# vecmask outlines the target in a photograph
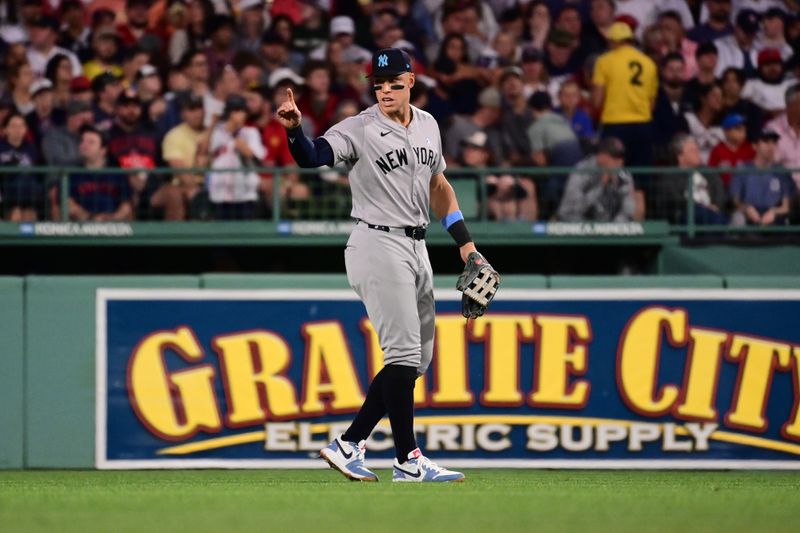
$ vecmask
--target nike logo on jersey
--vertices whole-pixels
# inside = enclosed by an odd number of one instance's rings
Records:
[[[295,138],[293,137],[288,137],[289,142],[293,144],[295,142]]]
[[[381,137],[383,137],[389,134],[390,132],[391,134],[391,130],[388,131],[379,133]]]
[[[415,478],[419,478],[422,476],[422,472],[418,469],[416,473],[413,473],[405,470],[396,466],[395,467],[396,469],[401,472],[411,477]]]

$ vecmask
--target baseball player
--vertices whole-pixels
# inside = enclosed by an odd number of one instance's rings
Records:
[[[492,299],[500,278],[476,250],[465,224],[454,193],[443,173],[445,165],[437,122],[429,113],[410,105],[410,90],[416,83],[409,56],[400,49],[390,48],[377,51],[372,58],[372,76],[377,104],[331,127],[322,137],[311,140],[301,131],[301,116],[291,89],[287,89],[288,99],[277,110],[278,121],[286,128],[291,153],[301,167],[344,165],[348,170],[352,196],[352,217],[357,221],[346,245],[345,260],[348,281],[363,302],[383,348],[385,366],[373,379],[362,407],[347,431],[322,450],[320,455],[333,468],[352,480],[377,481],[377,476],[364,465],[365,442],[378,421],[388,413],[396,452],[393,468],[393,481],[427,482],[464,481],[464,474],[439,467],[422,454],[416,444],[413,416],[415,380],[426,371],[432,359],[434,336],[434,299],[431,267],[424,240],[430,207],[456,241],[467,267],[458,284],[465,294],[462,304],[465,316],[478,317]]]

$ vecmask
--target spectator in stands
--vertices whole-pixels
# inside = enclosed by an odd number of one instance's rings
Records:
[[[616,0],[616,9],[618,20],[624,17],[630,20],[633,24],[628,23],[638,39],[642,39],[644,32],[655,20],[657,12],[657,6],[654,2],[646,0]]]
[[[154,0],[127,0],[126,4],[125,15],[126,23],[118,25],[117,31],[122,40],[122,46],[127,48],[133,46],[137,46],[150,52],[156,52],[161,51],[164,47],[160,36],[149,28],[149,10]]]
[[[209,131],[204,127],[204,114],[202,97],[188,93],[179,98],[182,122],[177,126],[171,129],[164,138],[162,145],[162,158],[171,168],[180,169],[190,168],[198,166],[197,158],[198,146],[208,146]],[[176,172],[173,182],[180,188],[184,206],[188,206],[202,189],[204,178],[201,174],[189,172]]]
[[[21,171],[15,174],[6,174],[0,175],[0,196],[7,220],[14,222],[37,220],[44,204],[42,176],[22,170],[39,164],[39,158],[38,151],[33,143],[26,139],[27,127],[25,119],[17,112],[11,112],[3,122],[3,129],[6,138],[0,139],[0,167],[19,167]]]
[[[257,218],[259,176],[248,168],[257,167],[267,154],[258,131],[254,128],[246,126],[247,116],[247,101],[239,95],[230,95],[226,100],[224,112],[221,122],[215,126],[212,132],[207,152],[198,156],[198,163],[204,166],[210,162],[211,170],[208,175],[207,187],[215,218],[222,220]],[[213,169],[239,169],[236,171],[221,171]]]
[[[759,27],[760,19],[757,13],[750,9],[743,9],[737,14],[735,26],[731,35],[719,38],[714,41],[718,51],[719,57],[717,68],[718,77],[728,68],[732,67],[742,70],[746,78],[754,77],[756,73],[757,53],[754,46]]]
[[[17,26],[0,27],[0,93],[7,94],[10,90],[8,83],[10,74],[22,63],[27,63],[27,46],[26,37],[22,29]]]
[[[463,35],[457,34],[450,34],[445,37],[440,46],[439,52],[432,69],[431,74],[445,93],[452,112],[456,114],[469,114],[475,111],[476,102],[475,98],[480,90],[480,85],[476,80],[477,70],[470,60],[467,42]]]
[[[158,71],[155,66],[148,64],[144,64],[138,71],[133,88],[136,91],[145,107],[145,115],[147,115],[147,110],[152,103],[162,95],[163,87]]]
[[[31,89],[34,79],[33,72],[28,62],[26,61],[18,64],[9,70],[8,87],[8,93],[17,111],[24,115],[32,111],[34,107],[33,100],[31,96]]]
[[[575,56],[577,61],[583,62],[590,52],[581,41],[581,37],[583,34],[583,24],[580,10],[575,4],[564,4],[556,11],[553,23],[554,28],[570,34],[575,38],[572,45],[572,51]]]
[[[608,37],[611,42],[611,51],[600,56],[595,64],[593,76],[592,102],[595,109],[600,110],[601,136],[619,138],[628,152],[627,164],[631,166],[651,166],[654,160],[653,148],[652,111],[658,89],[658,78],[657,67],[651,59],[633,47],[633,32],[626,23],[616,22],[610,28]],[[643,218],[649,179],[647,175],[640,174],[637,178],[637,218]]]
[[[700,43],[710,42],[720,38],[725,37],[733,33],[733,27],[731,23],[731,0],[707,0],[704,4],[708,10],[708,18],[706,21],[696,25],[688,31],[687,36],[695,42]]]
[[[686,102],[692,107],[699,105],[699,92],[701,86],[711,84],[717,81],[716,70],[718,59],[718,53],[715,45],[711,42],[707,42],[699,45],[695,53],[697,68],[695,75],[686,82],[684,94],[682,98]]]
[[[60,18],[62,25],[57,41],[57,45],[72,52],[80,59],[83,52],[84,54],[88,47],[86,41],[88,33],[85,23],[84,3],[79,0],[65,0],[61,2],[61,14]]]
[[[300,23],[294,29],[291,47],[306,56],[314,49],[325,43],[328,37],[328,30],[329,24],[327,12],[319,2],[306,2],[302,10]]]
[[[368,50],[354,43],[355,29],[355,24],[352,18],[347,16],[337,16],[332,19],[330,23],[330,41],[338,43],[341,48],[343,61],[347,63],[363,63],[371,61],[371,52]],[[315,60],[325,60],[330,43],[327,43],[310,52],[309,58]]]
[[[36,146],[41,146],[42,136],[50,129],[54,127],[53,110],[53,95],[52,84],[46,77],[35,81],[31,87],[31,95],[33,99],[34,109],[25,116],[29,134],[32,138]]]
[[[581,38],[582,42],[586,48],[597,53],[601,53],[607,51],[607,33],[611,26],[615,22],[616,8],[614,0],[591,0],[589,12],[589,23],[584,26],[584,32]]]
[[[725,138],[720,124],[723,108],[722,88],[716,83],[701,88],[700,95],[700,106],[693,112],[689,112],[685,114],[686,121],[689,128],[689,132],[699,146],[701,154],[701,159],[704,165],[708,163],[708,160],[711,150]]]
[[[233,45],[236,28],[235,22],[233,18],[227,15],[218,14],[213,17],[210,24],[210,36],[209,43],[204,51],[209,64],[211,80],[216,79],[221,76],[224,68],[228,65],[232,64],[235,53],[235,49]]]
[[[690,109],[686,96],[684,77],[684,60],[682,55],[673,52],[669,54],[662,60],[661,69],[661,78],[653,114],[654,150],[657,162],[662,163],[672,159],[669,148],[671,142],[674,136],[679,133],[688,133],[689,129],[685,116]]]
[[[697,73],[696,52],[699,45],[685,36],[685,30],[680,16],[678,11],[662,11],[658,16],[658,24],[665,42],[667,52],[680,54],[684,61],[684,80],[690,79]]]
[[[580,85],[575,80],[567,80],[561,86],[559,90],[558,97],[559,106],[557,112],[565,118],[569,123],[573,131],[583,146],[589,146],[595,139],[596,133],[590,116],[581,106],[582,95]]]
[[[122,69],[118,61],[120,37],[112,27],[100,28],[92,34],[92,59],[83,64],[83,74],[92,81],[97,76],[105,72],[110,72],[121,78],[123,74]]]
[[[526,100],[534,93],[538,91],[548,91],[548,74],[544,64],[544,54],[542,50],[530,47],[525,47],[522,52],[521,65],[523,73],[523,94]]]
[[[190,50],[184,56],[181,62],[181,67],[187,78],[189,83],[189,91],[194,95],[204,98],[204,108],[205,114],[204,123],[206,127],[210,127],[214,121],[214,113],[218,108],[218,103],[214,102],[214,97],[210,90],[210,73],[208,60],[202,52],[194,50]]]
[[[545,46],[545,58],[544,63],[550,79],[549,91],[552,98],[557,98],[558,87],[565,81],[578,73],[582,64],[581,59],[576,52],[578,44],[578,38],[572,34],[559,29],[552,29]]]
[[[596,154],[585,159],[578,164],[567,180],[565,191],[557,212],[557,219],[566,222],[582,222],[586,221],[605,222],[628,222],[634,219],[636,209],[633,179],[629,173],[621,168],[625,163],[625,147],[619,139],[612,137],[606,137],[600,141]]]
[[[24,0],[7,7],[5,15],[8,17],[8,23],[15,19],[12,15],[14,8],[17,8],[17,15],[19,27],[28,34],[33,23],[36,20],[45,12],[45,2],[42,0]]]
[[[785,18],[787,15],[785,11],[778,7],[770,7],[764,14],[762,20],[762,30],[755,43],[755,49],[760,51],[767,49],[776,49],[780,54],[782,61],[787,61],[794,54],[792,47],[787,42],[785,36]]]
[[[174,31],[168,38],[168,54],[171,65],[179,65],[184,55],[190,50],[201,50],[207,38],[209,24],[214,12],[214,6],[210,0],[202,0],[186,3],[174,1],[167,11],[167,16]]]
[[[777,133],[780,137],[778,141],[776,158],[777,162],[788,168],[800,169],[800,83],[796,83],[787,89],[785,93],[785,113],[774,119],[767,124],[767,128]],[[793,172],[793,177],[796,189],[800,191],[800,170]]]
[[[504,155],[502,151],[502,140],[501,135],[497,128],[497,124],[501,114],[502,96],[494,87],[487,87],[478,95],[478,109],[472,114],[468,116],[460,115],[455,115],[444,137],[444,150],[447,161],[454,163],[462,159],[462,142],[476,131],[484,131],[488,136],[488,145],[491,152],[493,161],[500,162],[504,161]]]
[[[698,224],[708,224],[723,225],[728,223],[728,218],[724,211],[726,198],[724,185],[716,174],[703,175],[695,168],[703,165],[700,150],[696,142],[690,135],[678,134],[671,143],[673,162],[678,168],[687,169],[687,173],[681,174],[669,174],[662,178],[663,185],[662,195],[667,210],[663,213],[670,222],[680,224],[687,224],[687,196],[691,190],[694,209],[694,222]]]
[[[264,15],[264,0],[241,0],[238,6],[240,13],[239,17],[238,40],[238,50],[245,51],[258,54],[259,50],[261,37],[266,28],[266,21]]]
[[[773,225],[785,223],[789,214],[792,186],[785,174],[775,170],[777,143],[780,137],[777,133],[766,128],[758,136],[754,145],[756,152],[756,156],[751,167],[753,172],[735,174],[730,184],[731,196],[738,210],[744,217],[747,224],[756,225]]]
[[[305,81],[305,91],[297,100],[297,104],[304,118],[314,122],[314,136],[321,136],[332,124],[332,120],[340,99],[336,94],[331,92],[331,72],[326,62],[309,60],[305,65],[303,74]]]
[[[538,218],[534,183],[528,178],[516,178],[509,174],[498,175],[489,174],[485,176],[487,187],[487,209],[491,219],[501,221],[534,220]],[[476,131],[462,141],[462,158],[459,162],[461,168],[479,170],[494,165],[488,145],[488,135],[482,131]],[[463,177],[474,180],[477,174],[472,173]],[[458,179],[458,171],[455,171],[456,179]]]
[[[84,101],[74,100],[68,103],[65,109],[66,119],[64,126],[58,126],[47,131],[42,140],[42,154],[47,165],[53,167],[72,167],[81,165],[79,149],[80,143],[80,131],[85,126],[91,125],[94,121],[94,117],[91,105]]]
[[[304,60],[298,63],[291,60],[292,55],[290,51],[288,42],[277,31],[270,29],[265,32],[262,37],[260,50],[264,74],[268,77],[273,72],[279,69],[286,68],[299,69]]]
[[[502,9],[498,15],[498,22],[500,26],[500,31],[511,34],[517,42],[522,43],[525,29],[525,22],[523,18],[523,11],[521,6],[516,3]]]
[[[240,95],[242,89],[241,80],[237,72],[231,65],[226,65],[222,71],[220,76],[214,79],[213,91],[205,101],[206,125],[211,126],[220,118],[224,111],[225,102],[230,95]]]
[[[116,118],[109,132],[108,154],[114,158],[122,169],[154,169],[159,158],[159,145],[155,131],[147,126],[142,117],[142,103],[137,93],[131,88],[120,94],[116,103]],[[155,210],[163,211],[163,218],[167,220],[180,220],[185,216],[184,205],[178,187],[166,181],[167,176],[150,174],[142,172],[128,174],[132,192],[132,203],[138,219],[154,218],[156,214]]]
[[[72,45],[76,48],[75,53],[79,60],[83,62],[89,61],[93,58],[94,52],[92,48],[94,37],[97,33],[102,31],[106,28],[110,28],[116,32],[115,23],[117,13],[106,7],[100,7],[92,12],[90,25],[80,36],[79,40]]]
[[[723,92],[723,107],[722,116],[732,113],[736,113],[745,117],[747,133],[748,139],[752,142],[759,133],[764,122],[763,117],[763,111],[757,106],[748,100],[742,98],[742,92],[745,81],[744,74],[740,69],[730,68],[724,71],[721,80],[721,85]]]
[[[63,111],[71,97],[70,89],[73,78],[71,64],[68,57],[59,53],[48,61],[45,72],[45,77],[52,84],[53,96],[53,107]]]
[[[117,99],[122,92],[123,88],[118,77],[111,73],[103,73],[95,78],[91,83],[95,98],[94,115],[96,128],[102,131],[108,131],[113,124],[115,117]]]
[[[527,104],[522,79],[523,72],[519,67],[513,66],[505,69],[500,81],[500,87],[503,100],[502,114],[500,120],[500,130],[502,134],[502,147],[508,164],[512,166],[528,166],[532,163],[530,145],[527,133],[528,127],[533,121],[533,115]]]
[[[735,113],[731,113],[724,118],[721,124],[724,134],[724,139],[713,148],[709,157],[708,166],[715,167],[736,167],[741,164],[751,162],[755,156],[755,151],[751,143],[747,140],[747,136],[744,117]],[[731,179],[731,173],[723,173],[721,177],[722,181],[727,189]]]
[[[92,89],[92,85],[87,78],[83,76],[76,77],[78,78],[73,78],[70,84],[70,98],[64,106],[64,110],[69,104],[69,102],[74,100],[83,102],[91,106],[94,101],[94,93]]]
[[[749,100],[760,108],[765,111],[768,117],[773,117],[785,110],[785,94],[787,89],[794,84],[795,80],[785,79],[783,62],[779,50],[767,48],[760,51],[758,55],[758,77],[747,81],[742,91],[742,98]]]
[[[524,42],[532,47],[536,49],[543,49],[551,28],[551,15],[549,5],[543,0],[535,0],[526,7],[527,14],[525,30],[523,36]]]
[[[66,55],[71,60],[73,71],[73,76],[78,76],[82,74],[82,67],[77,57],[70,51],[55,45],[58,34],[59,24],[56,19],[48,15],[43,15],[32,23],[30,30],[30,45],[27,51],[27,59],[33,71],[34,77],[38,78],[44,76],[47,63],[52,57],[58,54]]]
[[[553,111],[550,95],[545,92],[538,92],[532,95],[529,102],[535,120],[528,131],[533,161],[537,166],[572,167],[582,159],[582,150],[578,139],[566,119]],[[553,176],[547,176],[540,180],[539,195],[542,213],[546,217],[553,213],[563,193],[565,180],[565,175],[558,174]]]
[[[136,78],[141,68],[150,62],[150,54],[137,46],[133,46],[124,50],[122,55],[121,72],[121,82],[124,88],[135,88]]]
[[[91,170],[108,169],[105,173],[76,173],[69,175],[69,216],[71,220],[82,221],[127,221],[133,218],[130,187],[126,176],[113,170],[114,163],[108,154],[106,134],[89,126],[82,128],[80,139],[80,156],[84,167]]]

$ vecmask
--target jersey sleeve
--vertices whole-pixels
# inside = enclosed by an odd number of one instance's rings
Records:
[[[442,142],[441,134],[435,119],[431,121],[436,127],[436,137],[438,145],[438,160],[432,171],[432,175],[435,176],[444,172],[446,168],[446,164]]]
[[[599,57],[595,64],[592,79],[592,83],[599,86],[607,86],[607,71],[606,67],[607,61],[607,56],[603,55],[604,56]]]
[[[346,119],[331,127],[322,137],[330,145],[334,155],[334,165],[343,162],[357,160],[359,157],[358,146],[363,136],[363,130],[364,126],[360,116],[355,116]]]
[[[658,71],[655,63],[651,60],[649,61],[650,67],[650,75],[648,78],[648,95],[649,103],[652,104],[654,103],[657,96],[658,88]]]

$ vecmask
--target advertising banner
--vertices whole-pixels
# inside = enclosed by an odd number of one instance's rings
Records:
[[[459,292],[438,292],[435,355],[429,371],[415,383],[417,439],[424,452],[435,461],[454,467],[683,468],[800,468],[800,291],[682,290],[503,290],[487,315],[469,323],[460,315]],[[382,349],[361,302],[348,290],[100,290],[97,294],[96,466],[100,468],[199,468],[326,467],[317,457],[319,450],[349,425],[382,361]],[[390,427],[387,419],[380,422],[366,445],[370,466],[389,467],[393,453]]]

